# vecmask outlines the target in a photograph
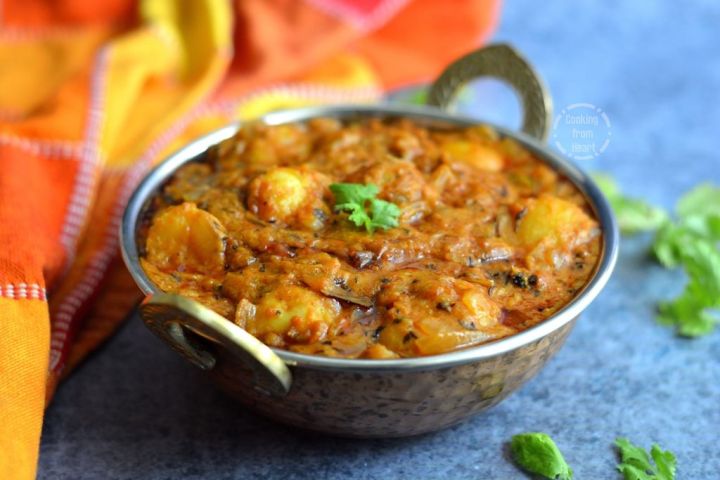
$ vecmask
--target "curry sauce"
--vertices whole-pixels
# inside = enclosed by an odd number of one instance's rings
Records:
[[[394,358],[438,354],[508,336],[541,322],[569,302],[591,277],[600,251],[600,229],[583,194],[568,180],[516,143],[483,125],[451,130],[425,128],[407,120],[364,120],[345,122],[324,117],[303,123],[272,126],[252,123],[208,152],[203,160],[182,166],[151,201],[139,235],[143,270],[161,290],[181,294],[203,303],[269,345],[301,353],[352,358]],[[338,208],[330,187],[335,182],[377,186],[378,198],[400,207],[396,227],[371,231],[357,226]]]

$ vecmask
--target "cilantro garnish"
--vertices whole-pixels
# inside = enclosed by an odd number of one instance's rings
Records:
[[[397,226],[400,213],[400,208],[395,204],[376,198],[380,188],[373,184],[336,183],[329,186],[335,197],[335,212],[349,212],[348,219],[358,227],[364,227],[371,234],[376,228],[387,229]]]
[[[519,434],[512,437],[510,448],[514,461],[524,469],[529,472],[537,474],[552,480],[572,480],[573,474],[571,469],[566,462],[562,454],[550,436],[544,433],[535,432]]]
[[[671,220],[666,213],[641,201],[624,197],[611,179],[605,176],[599,176],[595,179],[608,198],[616,214],[623,233],[635,233],[641,231],[656,231],[652,249],[657,260],[666,268],[683,267],[688,277],[688,282],[682,294],[674,300],[660,303],[658,322],[674,326],[680,335],[694,337],[710,333],[718,323],[718,311],[720,307],[720,252],[718,248],[720,240],[720,188],[709,184],[702,184],[684,195],[677,204],[675,220]]]
[[[618,448],[620,455],[621,463],[617,465],[617,469],[623,474],[625,480],[674,480],[676,469],[676,460],[674,455],[669,451],[663,451],[657,444],[653,444],[649,454],[643,449],[634,445],[628,440],[624,438],[617,438],[615,444]],[[652,458],[654,465],[650,462]]]

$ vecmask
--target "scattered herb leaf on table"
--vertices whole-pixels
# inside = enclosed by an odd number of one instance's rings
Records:
[[[694,337],[710,333],[718,323],[718,310],[720,306],[720,250],[718,246],[720,239],[720,188],[709,184],[701,184],[683,196],[676,205],[676,220],[672,220],[665,212],[642,201],[623,196],[614,181],[608,175],[594,175],[595,179],[612,206],[623,233],[630,234],[645,231],[656,231],[652,249],[658,261],[667,268],[682,266],[688,277],[688,282],[682,294],[675,299],[660,304],[658,322],[674,326],[680,335]]]
[[[672,452],[668,451],[663,451],[657,444],[653,444],[649,454],[643,449],[633,444],[628,440],[624,438],[618,438],[615,442],[620,454],[621,462],[617,467],[619,471],[623,474],[625,480],[674,480],[676,469],[676,459]]]
[[[520,434],[513,436],[511,442],[511,450],[514,461],[524,469],[529,472],[537,474],[549,479],[556,480],[569,480],[573,478],[572,470],[566,462],[562,454],[550,436],[544,433],[537,432]]]
[[[646,231],[655,231],[668,221],[668,214],[663,210],[653,206],[641,200],[623,196],[616,182],[609,176],[605,174],[594,174],[593,178],[607,198],[617,218],[622,234],[633,234]]]

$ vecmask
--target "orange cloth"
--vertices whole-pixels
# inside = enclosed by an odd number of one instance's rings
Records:
[[[450,3],[433,0],[238,0],[234,5],[224,0],[71,0],[7,0],[0,6],[0,479],[27,479],[35,476],[43,412],[61,378],[114,331],[140,296],[118,258],[117,230],[121,213],[134,185],[154,162],[192,137],[237,118],[249,118],[270,110],[314,103],[376,101],[385,89],[431,79],[446,63],[482,42],[496,20],[499,0],[458,0]]]

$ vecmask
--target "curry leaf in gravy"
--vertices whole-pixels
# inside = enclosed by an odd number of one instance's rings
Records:
[[[371,234],[376,228],[387,229],[397,226],[400,213],[400,208],[395,204],[376,198],[380,188],[373,184],[335,183],[330,185],[330,189],[335,197],[335,212],[349,212],[348,220],[358,227],[364,227]]]

